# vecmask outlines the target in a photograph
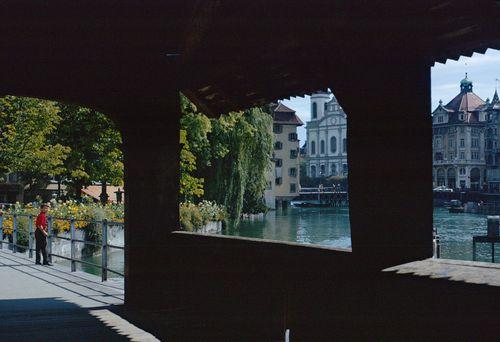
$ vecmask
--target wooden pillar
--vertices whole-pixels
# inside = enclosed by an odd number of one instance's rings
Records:
[[[348,115],[349,202],[353,253],[365,267],[376,269],[432,256],[432,226],[433,222],[432,179],[432,124],[430,114],[430,68],[428,64],[403,58],[392,62],[369,61],[353,67],[349,75],[344,74],[337,87],[333,89]]]
[[[134,308],[156,308],[160,307],[167,278],[168,266],[167,254],[169,237],[171,232],[178,229],[179,223],[178,197],[179,191],[179,122],[180,114],[179,93],[176,90],[149,101],[138,101],[119,122],[122,133],[125,165],[125,305]]]

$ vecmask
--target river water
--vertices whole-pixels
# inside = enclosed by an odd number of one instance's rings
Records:
[[[271,211],[263,219],[249,220],[242,221],[239,229],[225,231],[225,235],[248,237],[254,238],[311,244],[329,247],[351,248],[349,215],[348,208],[290,208],[283,211]],[[434,208],[434,225],[441,239],[441,258],[465,260],[472,260],[472,235],[486,235],[486,215],[470,214],[463,213],[451,214],[444,208]],[[123,273],[124,265],[123,251],[117,251],[108,254],[108,267]],[[477,261],[491,261],[491,248],[489,244],[477,244]],[[78,268],[87,272],[100,275],[100,269],[85,265],[79,265]],[[84,260],[98,264],[102,261],[99,255]],[[500,262],[500,246],[495,247],[496,262]],[[115,275],[109,273],[109,277],[115,277]]]

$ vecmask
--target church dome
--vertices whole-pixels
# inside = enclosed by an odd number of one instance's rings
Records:
[[[472,84],[472,80],[471,82],[467,77],[463,79],[462,79],[460,83],[462,85],[470,85]]]

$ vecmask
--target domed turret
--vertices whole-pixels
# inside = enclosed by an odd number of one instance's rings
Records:
[[[467,93],[468,92],[472,92],[472,87],[473,89],[472,82],[467,77],[467,72],[465,75],[465,78],[461,80],[460,84],[461,92]]]
[[[311,95],[311,120],[318,120],[322,118],[324,116],[327,102],[330,100],[330,93],[328,92],[323,91],[319,91],[312,94]]]

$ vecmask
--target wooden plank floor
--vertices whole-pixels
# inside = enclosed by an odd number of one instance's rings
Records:
[[[0,341],[120,341],[124,340],[145,341],[157,341],[154,336],[134,326],[113,312],[123,304],[124,292],[123,279],[111,279],[103,283],[99,277],[82,272],[70,272],[69,267],[35,265],[33,259],[29,259],[25,254],[13,253],[4,246],[0,251]]]

